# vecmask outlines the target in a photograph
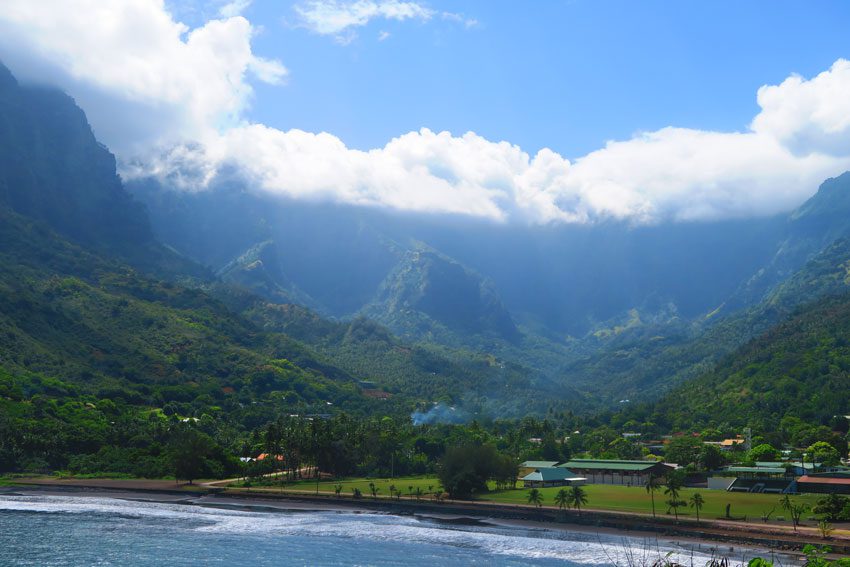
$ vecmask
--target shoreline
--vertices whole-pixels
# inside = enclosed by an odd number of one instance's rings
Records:
[[[339,497],[306,493],[283,493],[259,490],[229,489],[211,486],[178,484],[172,481],[108,479],[15,479],[14,484],[0,487],[0,495],[18,493],[97,496],[140,501],[184,504],[249,510],[323,512],[374,513],[413,517],[425,520],[446,523],[547,530],[557,532],[575,532],[663,542],[679,548],[707,553],[716,550],[718,556],[736,557],[740,550],[758,551],[767,556],[777,554],[796,560],[800,559],[802,547],[807,544],[828,545],[839,554],[850,554],[850,539],[836,536],[827,541],[800,533],[783,533],[768,525],[763,527],[730,522],[704,521],[700,524],[685,521],[675,522],[669,518],[653,519],[644,515],[595,510],[582,510],[579,515],[573,511],[566,514],[550,508],[536,509],[530,506],[474,501],[452,501],[441,503],[424,501]]]
[[[632,539],[642,551],[661,553],[661,548],[673,548],[685,555],[692,553],[728,558],[734,566],[737,558],[756,554],[767,559],[784,558],[783,565],[803,564],[803,557],[798,553],[753,544],[721,542],[692,536],[680,536],[636,529],[622,529],[608,526],[545,521],[541,519],[509,518],[479,514],[457,514],[448,509],[434,510],[389,510],[367,505],[363,506],[350,499],[319,501],[294,495],[240,494],[170,491],[160,491],[149,489],[128,489],[39,484],[27,485],[0,487],[0,500],[5,495],[81,496],[95,498],[110,498],[127,501],[198,506],[220,509],[267,513],[284,513],[288,512],[373,514],[412,517],[417,520],[445,525],[503,529],[517,529],[545,532],[580,534],[584,536],[596,536],[600,544],[604,538],[625,546]]]

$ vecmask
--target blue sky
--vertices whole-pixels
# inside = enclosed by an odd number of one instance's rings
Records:
[[[153,176],[179,189],[204,190],[214,187],[222,172],[236,172],[246,188],[296,198],[433,214],[461,214],[500,222],[587,223],[612,220],[632,223],[687,222],[772,215],[793,209],[814,193],[821,182],[850,168],[850,2],[587,1],[296,0],[288,3],[265,0],[5,0],[0,15],[0,58],[21,79],[65,89],[86,112],[97,136],[115,153],[124,178]]]
[[[758,110],[754,94],[761,85],[779,83],[792,72],[810,76],[822,71],[838,58],[850,56],[850,2],[647,2],[583,0],[530,2],[480,1],[427,3],[435,10],[457,12],[479,23],[469,28],[452,21],[392,21],[377,19],[357,30],[357,38],[345,46],[298,25],[298,17],[292,5],[257,0],[244,14],[265,28],[254,43],[257,54],[280,59],[291,71],[286,86],[259,85],[249,114],[250,118],[283,129],[333,132],[351,147],[365,149],[382,146],[393,136],[423,127],[460,134],[471,130],[491,140],[509,140],[532,152],[547,146],[573,159],[602,146],[606,140],[627,138],[637,131],[654,130],[670,125],[724,131],[744,129]],[[377,39],[382,30],[392,34],[382,42]]]

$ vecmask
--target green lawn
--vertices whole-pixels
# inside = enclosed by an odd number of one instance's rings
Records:
[[[683,489],[680,494],[682,500],[689,500],[692,494],[700,491],[705,502],[699,516],[709,519],[724,517],[727,503],[731,504],[730,515],[734,517],[746,516],[750,519],[759,520],[763,514],[775,507],[771,520],[787,515],[778,505],[780,496],[773,494],[754,494],[702,489]],[[595,484],[584,486],[588,500],[587,507],[591,508],[652,514],[651,498],[644,488]],[[528,489],[519,489],[490,493],[480,499],[509,503],[527,503]],[[655,495],[656,513],[664,515],[667,509],[665,502],[668,498],[661,488]],[[543,506],[554,506],[555,495],[560,488],[542,488]],[[803,502],[811,506],[820,498],[816,495],[792,496],[795,501]],[[695,516],[692,508],[679,508],[679,515]]]
[[[705,500],[699,516],[709,519],[724,517],[726,504],[731,504],[730,515],[737,518],[745,516],[751,520],[759,520],[763,514],[775,508],[770,520],[776,520],[778,516],[790,521],[789,517],[779,506],[780,495],[741,493],[702,489],[682,489],[681,499],[689,500],[693,493],[700,492]],[[596,484],[583,486],[588,498],[587,508],[652,514],[651,500],[644,488]],[[350,496],[354,487],[359,488],[364,496],[370,496],[369,483],[373,482],[379,489],[379,496],[390,495],[389,485],[394,485],[403,492],[403,497],[408,497],[410,485],[415,490],[418,486],[425,493],[438,490],[440,485],[436,477],[405,477],[392,479],[353,479],[337,481],[324,481],[319,484],[319,492],[332,493],[337,483],[343,486],[342,494]],[[514,504],[527,504],[528,489],[496,491],[480,496],[478,500]],[[665,515],[667,508],[663,487],[655,494],[656,514]],[[286,489],[314,491],[317,483],[310,480],[286,484]],[[555,506],[555,495],[560,488],[542,488],[543,506]],[[813,506],[820,497],[816,495],[792,496],[793,500]],[[691,517],[695,516],[693,508],[679,508],[680,516]],[[812,516],[810,511],[804,518]]]
[[[414,492],[418,486],[424,494],[438,490],[440,486],[439,480],[434,477],[397,477],[393,479],[382,478],[378,479],[366,479],[362,478],[336,481],[324,481],[319,483],[319,492],[334,493],[336,484],[343,485],[342,494],[350,496],[354,488],[359,488],[364,496],[371,495],[369,484],[373,482],[379,490],[378,496],[390,496],[389,486],[393,485],[403,492],[403,496],[407,496],[411,486]],[[305,480],[292,483],[287,483],[285,488],[291,490],[315,491],[316,487],[316,481]]]

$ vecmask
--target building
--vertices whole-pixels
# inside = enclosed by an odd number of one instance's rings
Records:
[[[808,493],[827,494],[831,493],[842,494],[850,494],[850,472],[829,472],[827,473],[817,473],[805,475],[797,479],[796,486],[796,491],[802,493]]]
[[[533,472],[537,469],[555,468],[561,461],[535,461],[531,460],[523,462],[519,466],[519,476],[521,480],[526,475]]]
[[[566,486],[576,484],[583,484],[586,480],[586,478],[578,476],[574,472],[562,467],[541,467],[522,477],[523,485],[526,488],[540,488],[558,486]]]
[[[794,491],[794,477],[793,468],[780,466],[728,466],[723,469],[720,476],[736,478],[725,490],[733,492],[767,493],[786,494]]]
[[[575,472],[577,476],[585,477],[588,483],[599,484],[613,484],[631,486],[644,486],[650,476],[663,477],[676,468],[672,465],[655,461],[626,460],[577,459],[573,459],[557,466],[563,467]]]

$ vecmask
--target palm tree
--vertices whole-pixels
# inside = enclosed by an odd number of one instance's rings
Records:
[[[336,484],[334,488],[335,494],[338,499],[340,496],[341,490],[342,492],[343,486],[340,484]]]
[[[669,511],[671,508],[674,512],[676,520],[678,521],[678,507],[682,506],[687,504],[687,502],[676,497],[672,497],[665,502],[668,506],[668,510],[667,512],[669,515]]]
[[[793,504],[788,494],[785,494],[780,500],[779,504],[781,508],[787,512],[791,512],[790,511]]]
[[[389,485],[390,497],[396,495],[397,490],[395,485],[393,484]]]
[[[652,474],[649,474],[645,486],[646,492],[651,495],[652,509],[653,518],[657,517],[656,516],[655,506],[654,499],[654,493],[661,488],[661,482],[659,478]]]
[[[699,513],[704,504],[704,499],[700,493],[694,493],[690,499],[690,507],[694,508],[696,515],[698,524],[700,521]]]
[[[580,512],[582,505],[587,505],[587,497],[586,493],[582,487],[577,485],[571,487],[569,493],[569,499],[573,506]]]
[[[419,501],[420,500],[423,493],[421,487],[417,486],[415,489],[414,495],[415,495],[417,501]]]
[[[532,488],[528,493],[527,500],[529,504],[534,504],[538,508],[542,507],[543,497],[540,491],[536,488]]]
[[[370,491],[373,498],[373,499],[377,499],[377,495],[380,490],[380,488],[376,486],[374,482],[370,482],[369,485]]]
[[[557,492],[555,498],[555,502],[558,506],[559,509],[565,512],[566,508],[570,508],[570,496],[568,491],[564,487]]]
[[[679,492],[683,485],[682,475],[674,473],[668,474],[665,486],[664,494],[671,496],[666,503],[668,504],[668,509],[667,514],[672,508],[678,521],[678,507],[683,504],[679,497]]]

